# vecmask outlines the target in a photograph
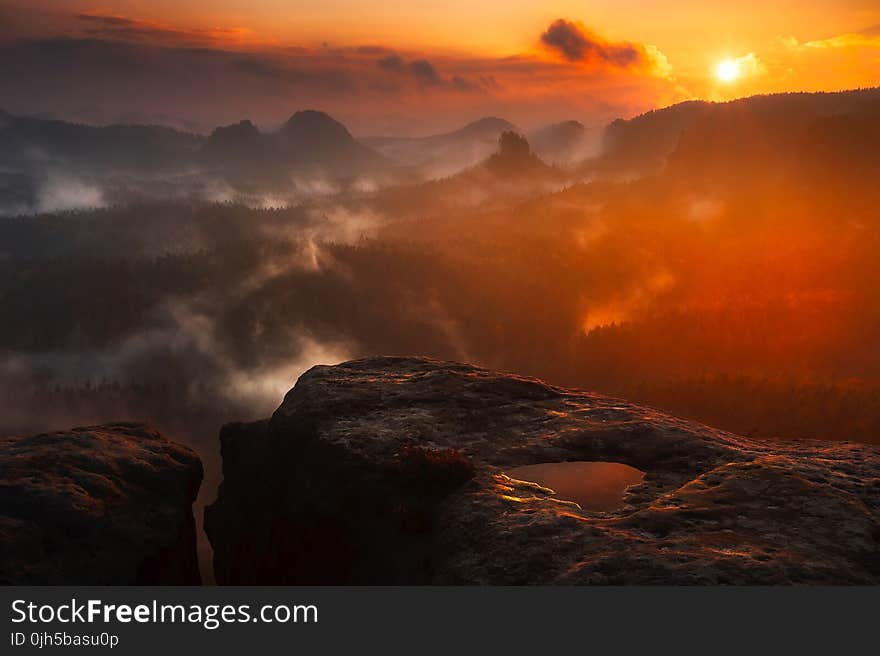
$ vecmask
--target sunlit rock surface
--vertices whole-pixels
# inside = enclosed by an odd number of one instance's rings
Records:
[[[152,428],[135,424],[110,424],[34,436],[0,438],[0,584],[53,585],[200,584],[192,506],[202,478],[202,463],[192,450],[167,440]]]
[[[766,443],[743,438],[615,399],[549,386],[541,382],[464,365],[411,358],[369,358],[332,367],[317,366],[301,377],[270,421],[226,426],[221,435],[225,477],[216,503],[206,511],[206,528],[214,549],[218,583],[251,584],[431,583],[443,584],[842,584],[880,582],[880,451],[875,447],[845,443]],[[559,461],[610,461],[624,463],[645,472],[644,481],[626,490],[623,506],[612,512],[589,512],[533,482],[512,479],[503,473],[518,466]]]

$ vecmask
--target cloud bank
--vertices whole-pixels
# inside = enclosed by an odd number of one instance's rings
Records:
[[[240,29],[191,29],[129,17],[92,12],[74,15],[72,31],[48,38],[0,40],[0,92],[6,111],[97,123],[161,123],[201,131],[248,117],[267,128],[281,123],[297,108],[316,107],[334,114],[360,134],[420,134],[452,128],[485,115],[502,114],[525,127],[571,118],[600,123],[681,99],[681,94],[664,74],[665,59],[657,50],[642,44],[610,43],[571,22],[560,20],[535,34],[544,44],[536,51],[501,57],[400,49],[387,44],[303,47],[260,42],[252,34]]]

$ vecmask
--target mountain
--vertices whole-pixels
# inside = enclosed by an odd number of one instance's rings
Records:
[[[190,196],[216,183],[218,177],[235,189],[291,191],[291,175],[305,174],[332,181],[348,180],[367,174],[390,172],[392,164],[380,154],[354,139],[346,127],[325,113],[309,110],[296,113],[277,131],[264,133],[249,120],[216,128],[206,137],[161,126],[135,125],[86,126],[62,121],[13,116],[0,110],[0,215],[62,210],[156,198]]]
[[[840,194],[848,194],[847,188],[860,183],[872,186],[876,190],[876,182],[880,176],[880,107],[878,111],[853,114],[839,114],[818,119],[806,128],[794,148],[793,158],[801,172],[816,183]]]
[[[28,117],[20,117],[0,111],[0,216],[85,209],[156,195],[172,195],[178,191],[169,181],[183,178],[199,166],[203,137],[162,126],[146,125],[126,125],[92,126]]]
[[[599,152],[601,136],[601,130],[588,128],[578,121],[571,120],[549,125],[529,133],[528,138],[535,153],[545,161],[551,164],[564,166],[573,164],[594,156]]]
[[[202,137],[163,126],[143,125],[112,125],[100,127],[69,123],[63,121],[14,116],[0,111],[0,168],[18,172],[39,171],[51,166],[87,174],[154,172],[158,170],[175,171],[187,168],[193,161],[203,141]]]
[[[289,184],[290,173],[301,173],[325,176],[330,179],[340,179],[388,169],[390,164],[384,157],[355,139],[344,125],[325,113],[313,110],[298,111],[276,131],[263,133],[248,120],[215,129],[207,141],[203,153],[205,165],[222,170],[231,182],[268,183],[278,185]]]
[[[249,120],[216,128],[207,138],[161,126],[130,125],[90,126],[57,121],[13,116],[0,110],[0,166],[9,171],[36,171],[53,164],[83,174],[101,174],[135,173],[168,174],[198,166],[240,169],[253,166],[266,170],[273,166],[299,170],[319,169],[330,177],[349,176],[390,165],[383,157],[354,138],[345,126],[323,112],[308,110],[297,112],[276,132],[263,133]]]
[[[312,110],[296,112],[272,137],[282,161],[296,168],[318,168],[332,174],[348,176],[388,167],[389,163],[384,157],[371,148],[357,141],[343,124],[323,112]]]
[[[429,142],[448,143],[457,141],[488,140],[498,136],[501,132],[513,130],[518,131],[517,127],[513,124],[503,119],[496,117],[484,117],[452,132],[432,136],[426,138]]]
[[[791,175],[801,176],[807,162],[813,162],[827,174],[847,170],[852,183],[857,185],[865,180],[860,170],[876,160],[877,125],[880,121],[880,89],[834,93],[799,93],[758,96],[725,103],[709,105],[703,113],[693,118],[682,132],[674,149],[667,158],[667,168],[672,176],[689,179],[700,184],[736,184],[736,180],[749,180],[751,186],[770,185]]]
[[[215,128],[207,140],[203,150],[211,154],[215,152],[233,156],[245,156],[259,150],[262,146],[263,136],[255,125],[250,120],[243,120],[238,123]]]
[[[628,120],[617,119],[605,128],[602,138],[601,155],[595,165],[601,173],[614,176],[639,177],[656,173],[662,170],[670,153],[675,149],[683,131],[699,117],[708,112],[711,104],[701,101],[688,101],[662,109],[649,112]]]
[[[509,208],[529,198],[539,197],[570,184],[570,175],[561,169],[546,164],[533,152],[527,139],[517,132],[510,130],[501,133],[496,139],[492,151],[487,157],[452,174],[423,181],[417,184],[403,184],[389,187],[376,194],[374,200],[384,211],[407,217],[444,216],[451,220],[461,212],[480,207],[482,211],[497,211],[501,208]],[[423,222],[422,229],[429,230],[430,222]],[[443,225],[451,225],[444,220]]]
[[[238,123],[215,128],[207,139],[201,152],[201,159],[205,167],[222,169],[233,180],[241,180],[253,177],[263,177],[272,173],[273,161],[274,157],[270,157],[271,146],[268,140],[250,120],[243,120]]]
[[[301,376],[270,420],[228,425],[221,431],[224,481],[214,504],[205,510],[205,528],[213,548],[217,583],[241,585],[410,584],[637,584],[877,584],[880,580],[877,564],[880,457],[879,447],[846,443],[754,441],[620,400],[467,365],[419,358],[373,357],[332,366],[316,366]],[[616,495],[615,504],[597,510],[572,500],[577,480],[552,488],[535,478],[536,466],[558,463],[615,463],[636,475],[627,481],[590,482]]]
[[[485,117],[454,131],[425,137],[369,137],[362,139],[364,143],[374,148],[390,159],[400,164],[419,167],[430,177],[438,177],[452,174],[487,158],[496,150],[499,136],[506,131],[521,132],[515,125],[503,119],[495,117]]]
[[[527,139],[513,130],[503,132],[498,139],[498,150],[481,165],[498,178],[527,178],[531,181],[543,179],[554,174],[553,168],[544,163],[532,149]]]
[[[737,162],[768,163],[767,154],[791,153],[810,125],[819,119],[844,115],[880,117],[880,88],[828,93],[786,93],[755,96],[722,103],[690,101],[651,111],[628,120],[618,119],[605,128],[602,140],[602,153],[585,168],[589,172],[610,177],[638,177],[660,173],[671,159],[678,159],[679,166],[686,161],[694,171],[706,166],[703,175],[709,175],[718,168],[730,165],[737,166]]]

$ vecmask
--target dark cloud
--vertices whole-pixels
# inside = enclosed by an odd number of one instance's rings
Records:
[[[82,21],[95,23],[103,26],[120,27],[128,27],[138,25],[139,21],[134,20],[118,16],[81,13],[77,15],[77,19]]]
[[[388,53],[392,52],[389,49],[383,46],[360,46],[355,49],[359,54],[366,55],[379,55]]]
[[[490,74],[491,75],[480,75],[479,81],[483,88],[490,90],[501,90],[502,86],[497,80],[495,76]]]
[[[414,79],[420,86],[445,87],[461,91],[475,91],[480,89],[479,85],[468,80],[459,75],[455,75],[449,80],[443,77],[434,65],[426,59],[418,59],[407,62],[400,56],[396,54],[390,54],[377,60],[377,64],[380,69],[388,73],[407,75]]]
[[[283,68],[259,57],[249,56],[239,56],[230,60],[231,65],[239,71],[262,77],[279,80],[283,79],[287,73]]]
[[[185,33],[179,30],[144,21],[140,21],[118,16],[82,13],[75,16],[78,20],[86,24],[85,33],[95,37],[116,38],[127,40],[158,39],[163,40],[179,40]]]
[[[334,67],[320,68],[307,68],[301,64],[285,65],[267,56],[208,50],[217,61],[225,61],[236,71],[254,79],[261,78],[268,81],[274,81],[293,86],[301,86],[308,89],[322,89],[323,91],[348,92],[354,91],[357,85],[356,74],[344,68]]]
[[[424,59],[412,61],[408,67],[416,79],[425,84],[432,85],[440,85],[443,81],[436,69],[430,62]]]
[[[452,84],[459,90],[468,92],[478,90],[478,86],[472,82],[458,75],[454,75],[452,79]]]
[[[386,71],[395,72],[402,71],[404,67],[403,59],[397,55],[392,54],[379,59],[377,63],[380,68]]]
[[[150,116],[169,114],[186,117],[207,126],[230,122],[248,114],[260,121],[275,121],[287,115],[307,98],[312,103],[329,106],[357,93],[364,80],[356,68],[316,60],[310,56],[300,56],[251,53],[202,47],[159,46],[154,44],[113,40],[60,38],[47,40],[0,43],[0,61],[21,62],[16,66],[0,66],[0,95],[10,111],[27,114],[52,111],[61,116],[73,116],[88,122],[116,122],[136,110]],[[80,111],[86,104],[101,109],[97,112]]]
[[[465,93],[474,93],[499,88],[493,76],[479,76],[475,78],[469,78],[459,74],[455,74],[450,78],[444,77],[431,62],[426,59],[417,59],[408,62],[396,54],[390,54],[376,61],[379,68],[388,73],[411,77],[422,87],[437,87]]]
[[[65,38],[25,41],[0,44],[0,57],[21,58],[28,66],[0,69],[0,81],[26,81],[36,73],[42,73],[31,80],[37,86],[45,86],[51,78],[88,80],[90,84],[100,82],[105,75],[124,76],[129,79],[119,81],[132,83],[162,81],[171,86],[178,81],[195,82],[205,88],[213,87],[216,79],[238,76],[254,82],[280,82],[328,91],[348,91],[352,89],[354,75],[344,67],[309,65],[309,57],[276,57],[270,54],[250,53],[207,47],[162,47],[150,44],[135,44],[103,39],[77,39]]]
[[[645,54],[636,46],[628,43],[613,44],[602,40],[591,34],[574,23],[563,19],[558,19],[552,23],[541,36],[541,40],[544,45],[558,53],[570,62],[596,62],[618,67],[628,67],[639,62]]]

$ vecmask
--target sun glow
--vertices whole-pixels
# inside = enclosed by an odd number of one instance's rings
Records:
[[[727,83],[731,83],[740,77],[742,72],[739,60],[726,59],[721,61],[716,65],[715,72],[716,77],[721,81]]]

